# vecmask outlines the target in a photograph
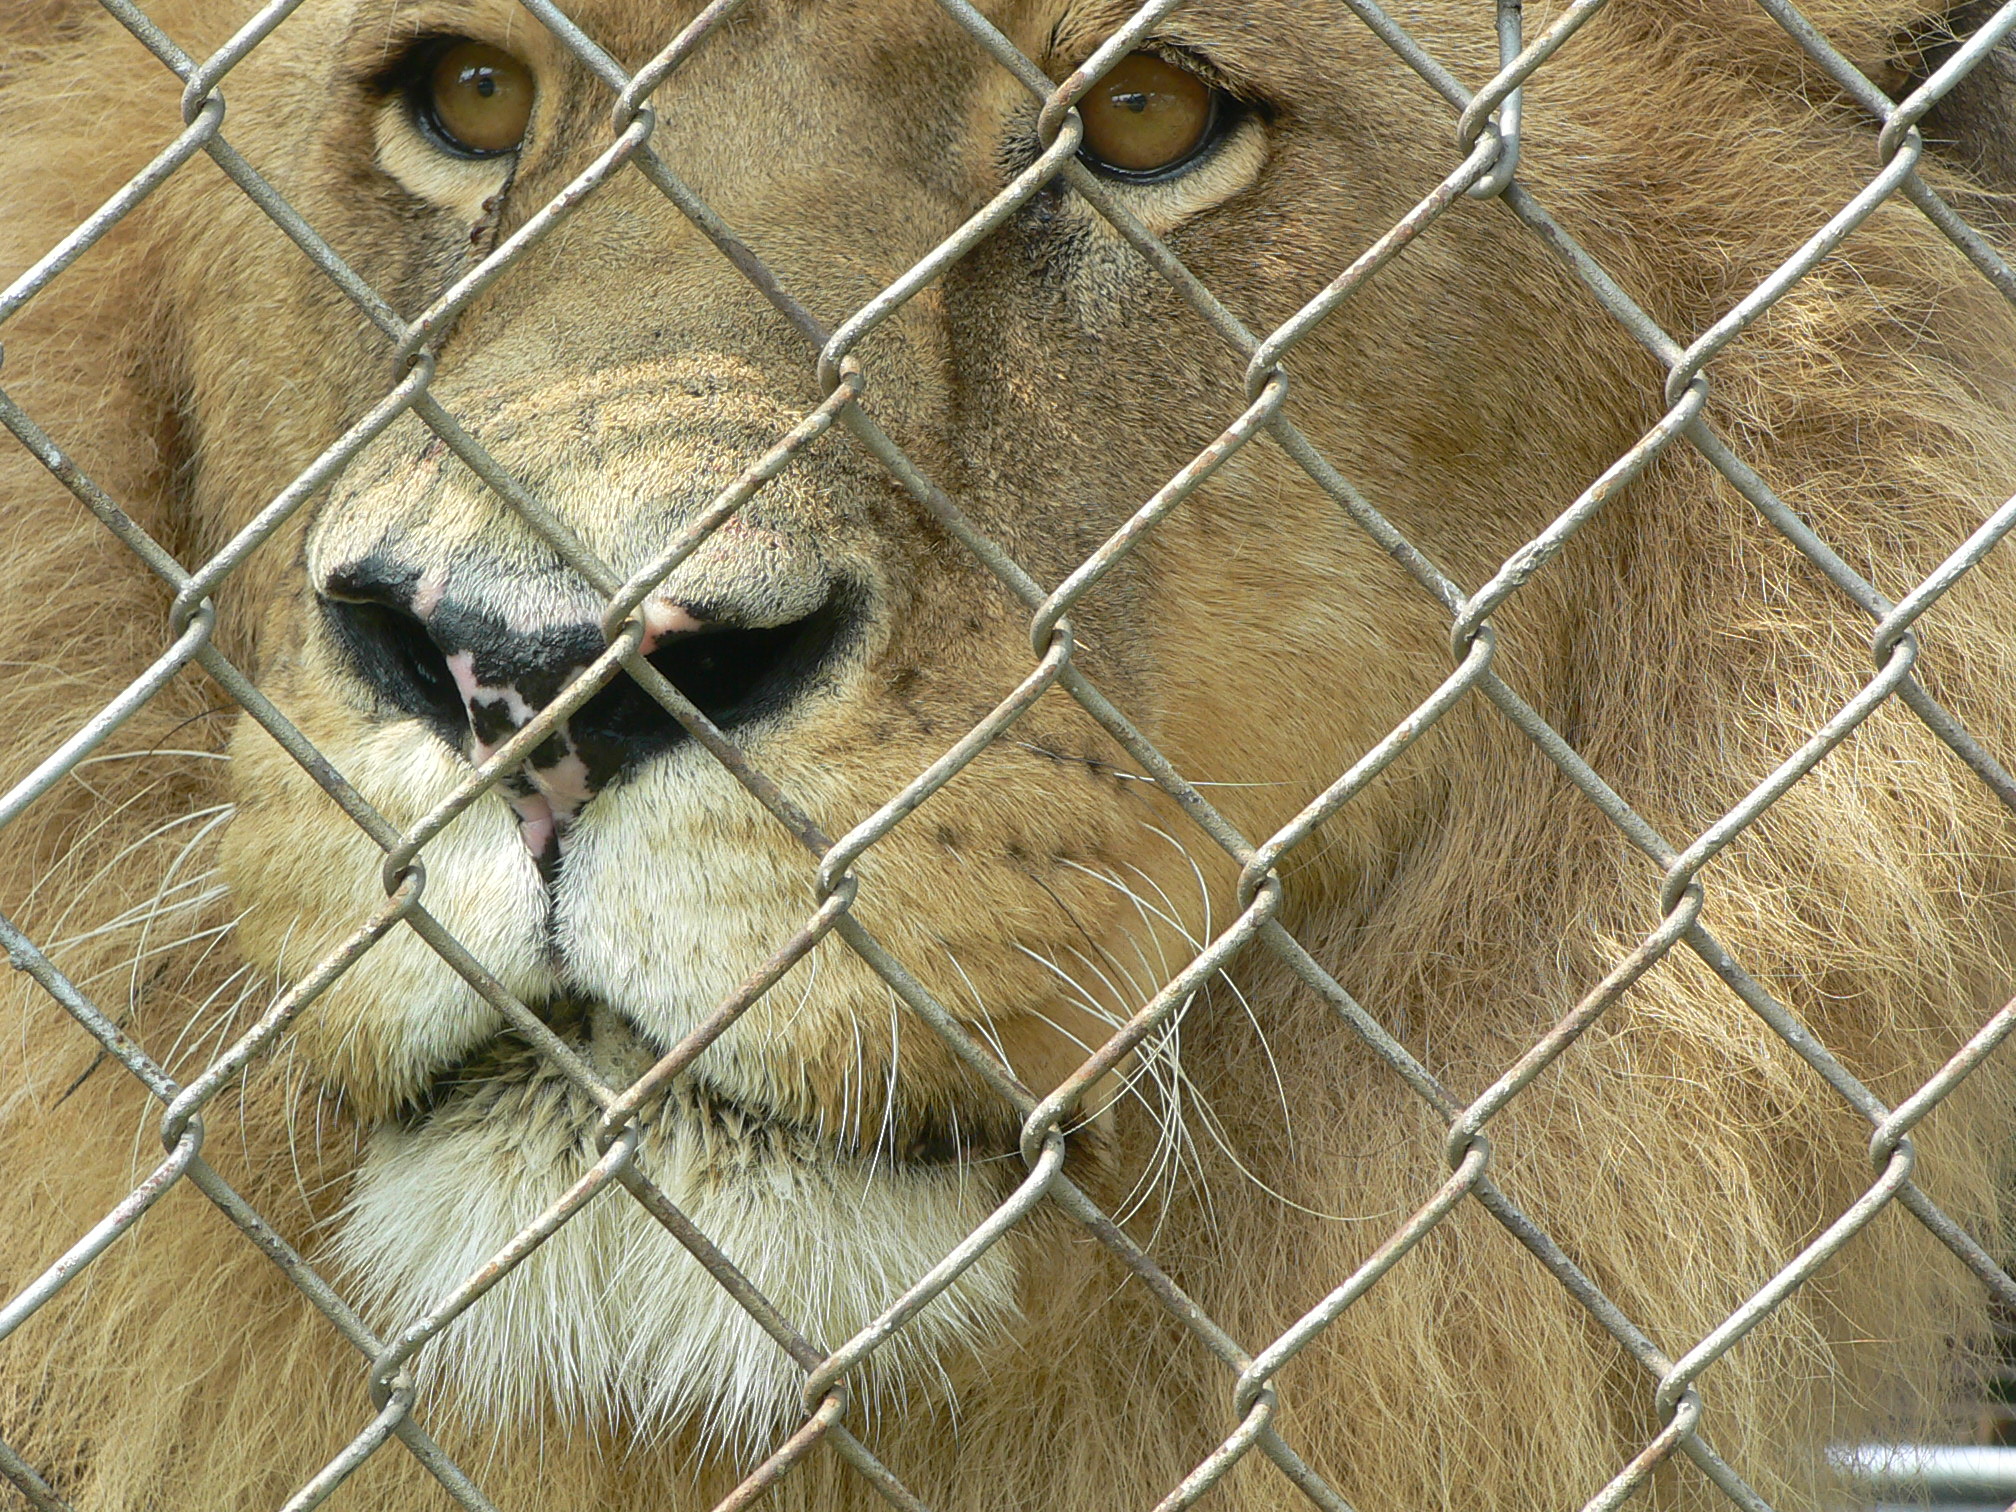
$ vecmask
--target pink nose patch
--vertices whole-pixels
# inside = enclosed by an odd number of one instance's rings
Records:
[[[705,623],[683,606],[658,600],[647,600],[642,609],[645,627],[645,636],[640,649],[649,656],[668,635],[699,630]]]
[[[522,838],[535,857],[548,857],[593,791],[587,767],[577,751],[565,720],[501,783],[501,791],[517,815]],[[464,650],[444,658],[468,712],[473,738],[471,761],[481,765],[539,713],[515,685],[479,682],[474,669],[474,652]],[[562,690],[581,670],[576,668],[562,685]]]

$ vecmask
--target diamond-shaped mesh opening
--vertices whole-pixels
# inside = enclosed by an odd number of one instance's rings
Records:
[[[1962,830],[1923,796],[1962,780],[2000,806],[2016,793],[1987,732],[1999,691],[1993,639],[2001,535],[2016,523],[2016,501],[1981,495],[1957,533],[1943,495],[1995,475],[1994,459],[1899,458],[1881,431],[1883,392],[1913,361],[1963,375],[1984,415],[2007,384],[2000,326],[1911,302],[1932,286],[1959,288],[1958,257],[1984,301],[2016,299],[1996,205],[1994,149],[1938,143],[1971,81],[2007,69],[2016,5],[1965,7],[1940,28],[1903,6],[1830,8],[1884,36],[1896,78],[1865,74],[1876,38],[1835,36],[1782,0],[1664,9],[1582,0],[1528,17],[1510,0],[1388,13],[1368,0],[1309,10],[1317,52],[1348,31],[1352,49],[1295,59],[1351,95],[1347,64],[1378,58],[1412,91],[1392,122],[1356,120],[1360,149],[1390,153],[1391,173],[1363,186],[1343,253],[1308,245],[1292,269],[1248,270],[1235,296],[1187,267],[1219,202],[1170,207],[1240,172],[1238,152],[1273,155],[1220,197],[1318,191],[1294,180],[1296,133],[1344,128],[1268,98],[1268,84],[1216,63],[1211,37],[1273,25],[1278,48],[1299,12],[1223,0],[1076,12],[1043,29],[950,0],[888,17],[888,53],[928,82],[949,74],[1014,128],[1014,146],[947,139],[947,165],[984,157],[993,188],[906,267],[881,247],[769,245],[723,218],[677,149],[730,108],[705,97],[734,68],[792,56],[820,27],[874,27],[882,20],[717,0],[621,63],[633,39],[525,0],[481,23],[539,62],[539,129],[580,147],[549,199],[515,183],[482,201],[470,243],[454,260],[420,258],[396,288],[373,287],[371,246],[305,160],[330,153],[385,167],[397,151],[379,141],[282,134],[298,157],[239,155],[287,102],[254,57],[284,52],[297,72],[323,13],[371,10],[275,0],[201,57],[129,0],[104,0],[128,90],[183,83],[177,117],[171,92],[152,141],[89,150],[154,156],[0,293],[0,331],[23,325],[1,375],[0,420],[64,491],[65,515],[26,512],[13,550],[46,595],[47,641],[22,647],[24,677],[70,673],[57,706],[87,714],[16,747],[0,823],[33,860],[4,936],[38,1043],[57,1013],[76,1064],[24,1070],[7,1112],[38,1274],[8,1275],[0,1470],[32,1507],[183,1505],[171,1479],[143,1493],[123,1466],[190,1477],[217,1448],[203,1412],[248,1413],[189,1380],[136,1379],[119,1391],[186,1401],[191,1421],[169,1447],[110,1443],[64,1402],[106,1389],[64,1375],[63,1357],[91,1358],[92,1298],[150,1286],[163,1328],[211,1339],[205,1365],[286,1416],[303,1354],[337,1339],[354,1352],[345,1443],[303,1481],[273,1458],[287,1508],[371,1503],[365,1465],[404,1455],[462,1507],[487,1508],[526,1438],[564,1480],[570,1466],[626,1457],[607,1443],[563,1442],[573,1430],[549,1403],[452,1456],[424,1423],[478,1356],[454,1351],[487,1312],[526,1306],[543,1249],[571,1225],[616,1238],[602,1275],[582,1278],[580,1296],[618,1295],[647,1223],[667,1256],[683,1249],[798,1395],[786,1422],[722,1430],[700,1353],[632,1431],[682,1469],[662,1483],[639,1459],[625,1493],[638,1503],[744,1507],[788,1485],[806,1504],[842,1504],[866,1489],[898,1507],[1003,1506],[998,1438],[1023,1423],[1031,1487],[1053,1476],[1059,1506],[1087,1495],[1078,1464],[1128,1463],[1136,1479],[1106,1486],[1112,1504],[1385,1506],[1383,1487],[1410,1483],[1460,1505],[1503,1487],[1505,1466],[1433,1462],[1444,1445],[1356,1442],[1352,1424],[1404,1420],[1372,1397],[1404,1386],[1447,1420],[1511,1424],[1513,1435],[1452,1432],[1447,1444],[1560,1441],[1533,1463],[1604,1464],[1610,1477],[1575,1488],[1589,1508],[1643,1495],[1760,1507],[1752,1463],[1777,1487],[1798,1450],[1746,1415],[1772,1392],[1793,1403],[1833,1403],[1818,1380],[1884,1341],[1823,1334],[1844,1278],[1956,1296],[1961,1276],[1986,1313],[2016,1304],[1994,1220],[1991,1122],[1960,1087],[2014,1027],[1987,806]],[[757,512],[778,481],[847,476],[893,518],[927,531],[943,567],[975,593],[974,630],[1012,615],[1027,636],[1011,676],[965,689],[967,714],[931,728],[902,779],[871,792],[768,771],[677,665],[668,676],[654,595]],[[734,827],[761,823],[797,842],[794,929],[721,945],[739,982],[650,1046],[649,1070],[614,1061],[584,1031],[574,988],[540,997],[478,916],[451,929],[428,885],[467,866],[472,822],[507,823],[502,794],[536,848],[554,793],[523,774],[621,694],[626,717],[702,765]],[[307,524],[352,506],[355,469],[413,438],[487,501],[489,529],[562,563],[600,635],[563,688],[416,783],[413,796],[372,768],[363,742],[317,748],[301,679],[263,693],[273,668],[312,655],[254,642],[258,608],[278,594],[307,600]],[[510,402],[470,405],[453,378],[485,340],[522,352],[574,339],[557,308],[550,331],[521,335],[483,322],[490,301],[572,281],[618,300],[622,238],[660,236],[724,305],[757,297],[774,311],[764,351],[726,355],[790,365],[804,403],[775,415],[639,560],[613,566],[573,507],[501,458],[526,457]],[[378,1219],[347,1183],[365,1133],[296,1040],[346,975],[374,956],[466,1004],[513,1053],[547,1068],[582,1149],[500,1248],[429,1261],[440,1284],[422,1306],[359,1273],[342,1234]],[[161,335],[223,346],[206,383],[292,370],[260,350],[308,319],[351,370],[379,375],[347,430],[302,424],[283,389],[265,396],[267,471],[285,478],[234,533],[183,522],[149,533],[147,497],[221,486],[199,469],[172,479],[102,475],[66,434],[94,418],[37,405],[38,363],[78,363],[36,323],[68,290],[165,245],[179,250],[176,278],[210,282],[207,309],[231,308],[237,324]],[[1143,827],[1179,858],[1197,896],[1174,897],[1157,877],[1076,866],[1070,887],[1106,887],[1133,913],[1131,959],[1090,938],[1074,960],[1040,960],[1077,1016],[1037,1015],[1053,1031],[1033,1057],[985,987],[914,955],[928,929],[887,902],[957,784],[999,782],[1007,752],[1082,768],[1140,801]],[[1145,680],[1120,644],[1147,625],[1149,578],[1178,569],[1199,593],[1224,592],[1228,629],[1266,577],[1269,536],[1225,532],[1224,499],[1270,509],[1279,478],[1328,501],[1345,553],[1333,602],[1274,605],[1284,682],[1319,617],[1361,627],[1368,665],[1351,670],[1406,714],[1274,801],[1249,801],[1250,784],[1172,754],[1213,749],[1185,721],[1225,720],[1226,751],[1284,751],[1271,769],[1311,776],[1250,667]],[[1631,937],[1613,919],[1569,921],[1598,937],[1594,951],[1516,917],[1524,892],[1474,916],[1476,939],[1421,939],[1365,972],[1353,936],[1436,917],[1402,896],[1438,843],[1436,773],[1479,771],[1467,744],[1512,773],[1502,791],[1543,810],[1504,830],[1508,848],[1551,829],[1575,864],[1630,878]],[[1358,368],[1462,374],[1461,351],[1425,350],[1390,323],[1423,288],[1469,311],[1481,349],[1528,351],[1536,374],[1562,365],[1559,346],[1620,331],[1639,352],[1633,395],[1589,394],[1591,412],[1642,414],[1636,441],[1585,466],[1589,437],[1549,432],[1564,409],[1537,379],[1530,410],[1454,416],[1437,436],[1382,432],[1382,395],[1338,393],[1334,366],[1348,327]],[[233,817],[215,771],[256,743],[259,782],[318,786],[371,848],[347,938],[266,946],[266,966],[228,961],[239,916],[209,857]],[[1087,340],[1154,323],[1171,372],[1211,371],[1211,400],[1172,388],[1158,417],[1110,407],[1113,396],[1023,368],[1040,337],[945,326],[957,351],[912,349],[970,277],[1042,279],[1030,226],[1061,225],[1098,261],[1108,307],[1076,311]],[[1102,425],[1209,440],[1170,452],[1157,487],[1107,501],[1104,516],[1060,500],[1017,517],[957,452],[961,421],[930,434],[903,396],[937,366],[982,398],[1043,391],[1055,431],[1097,452]],[[802,1014],[820,974],[880,979],[888,1125],[849,1132],[720,1105],[708,1057],[748,1051]],[[841,1151],[863,1184],[859,1230],[740,1228],[654,1164],[652,1128],[683,1096],[739,1138]],[[1155,183],[1101,168],[1079,107],[1137,54],[1204,70],[1240,119],[1203,166]],[[1018,1392],[1003,1360],[1064,1336],[1024,1315],[1080,1307],[1089,1321],[1114,1304],[1040,1296],[1042,1251],[1101,1250],[1136,1323],[1140,1360],[1111,1376],[1160,1408],[1107,1399],[953,1405]],[[1808,135],[1741,163],[1755,214],[1698,206],[1703,237],[1748,224],[1760,245],[1729,246],[1724,287],[1662,286],[1663,262],[1632,225],[1686,222],[1653,197],[1713,193],[1741,175],[1698,158],[1728,137],[1690,129],[1733,96],[1752,101],[1761,134],[1793,118]],[[1443,469],[1453,486],[1515,475],[1448,452],[1558,453],[1559,497],[1520,503],[1546,523],[1501,552],[1489,527],[1455,541],[1392,478]],[[1783,351],[1838,362],[1801,375],[1833,415],[1840,386],[1866,385],[1872,436],[1844,435],[1831,472],[1786,476],[1759,377]],[[1436,1296],[1440,1316],[1415,1320],[1476,1340],[1475,1378],[1453,1381],[1426,1339],[1410,1385],[1392,1359],[1365,1363],[1367,1400],[1331,1399],[1363,1337],[1338,1326],[1354,1308],[1399,1327]],[[1323,1090],[1275,1077],[1284,1147],[1262,1159],[1223,1126],[1228,1077],[1268,1075],[1281,1037],[1321,1042],[1336,1068]],[[0,86],[74,115],[80,162],[102,117],[86,97],[44,90],[65,49],[104,20],[35,12],[17,24],[48,47],[0,67]],[[1705,766],[1683,800],[1639,788],[1659,764],[1617,732],[1711,756],[1688,720],[1732,697],[1764,734]],[[1325,1122],[1381,1110],[1385,1135],[1352,1154],[1390,1174],[1344,1190],[1391,1196],[1384,1210],[1336,1212],[1325,1172],[1292,1154],[1297,1123],[1326,1159]],[[797,1245],[818,1279],[866,1275],[874,1304],[800,1317],[758,1279],[780,1273],[766,1242]],[[1668,178],[1632,182],[1644,155],[1603,168],[1606,131],[1670,96]],[[1765,1169],[1811,1188],[1782,1253],[1738,1252]],[[873,1204],[933,1166],[970,1170],[952,1233]],[[876,194],[887,156],[868,120],[824,140],[834,194]],[[901,1046],[965,1104],[903,1148]],[[320,886],[313,873],[357,867],[363,851],[270,834],[253,859]],[[1106,1128],[1122,1115],[1161,1127],[1163,1163],[1115,1173],[1101,1165]],[[1251,1068],[1208,1064],[1183,1046],[1193,1019],[1252,1023]],[[542,886],[577,884],[609,786],[550,844]],[[270,222],[234,263],[190,215],[229,196]],[[1669,665],[1644,665],[1645,629],[1606,640],[1620,602],[1728,650],[1675,644]],[[1509,933],[1535,980],[1499,1000],[1475,973],[1481,939]],[[1794,938],[1863,913],[1897,950],[1882,962]],[[1867,371],[1802,326],[1863,298],[1884,317],[1859,325]],[[1780,682],[1700,688],[1725,663],[1754,677],[1739,649],[1770,634],[1787,643]],[[108,1089],[129,1076],[159,1106],[135,1144],[133,1127],[87,1126],[76,1109],[125,1107]],[[1670,1036],[1727,1035],[1727,1078],[1675,1064]],[[1637,484],[1691,515],[1605,534]],[[1811,895],[1758,901],[1816,855],[1816,813],[1837,816]],[[1326,866],[1383,861],[1355,898],[1312,903]],[[446,13],[401,21],[378,40],[385,60],[460,23]],[[1915,923],[1928,891],[1897,869],[1942,856],[1949,916]],[[915,1381],[913,1343],[957,1322],[940,1380]],[[441,1110],[403,1104],[370,1139],[379,1158]],[[206,433],[208,392],[186,386],[168,423],[226,455]],[[1488,226],[1536,255],[1478,269],[1462,262]],[[200,1000],[186,1031],[164,1040],[149,995]],[[1624,1125],[1594,1116],[1603,1097],[1644,1129],[1643,1147],[1587,1149]],[[122,688],[89,686],[115,641],[143,671]],[[1424,1004],[1490,1028],[1457,1046],[1423,1021]],[[679,1373],[642,1341],[612,1368],[632,1377]],[[1571,1337],[1590,1374],[1550,1383],[1547,1352]],[[1472,859],[1511,888],[1526,868],[1557,863],[1508,854]],[[523,1365],[606,1391],[586,1357]],[[98,1204],[104,1175],[135,1150],[140,1179]],[[1717,1268],[1648,1282],[1672,1247]],[[1441,132],[1434,172],[1414,183],[1423,121]],[[1586,1253],[1589,1230],[1632,1233],[1641,1249]],[[397,114],[403,94],[306,109]],[[1569,1306],[1528,1326],[1509,1315],[1544,1295]],[[1576,708],[1561,677],[1630,709]],[[1335,457],[1388,456],[1382,487]],[[1053,750],[1032,729],[1081,731],[1085,750]],[[1686,612],[1717,591],[1750,620]],[[1194,705],[1144,704],[1142,687],[1189,689]],[[1004,951],[1018,947],[1017,918],[982,921]],[[1955,1389],[1972,1326],[1954,1303]],[[618,312],[629,327],[650,327],[653,291]],[[1775,1109],[1751,1128],[1710,1127],[1718,1115]],[[1972,959],[1954,959],[1956,918],[1973,921]],[[1749,598],[1678,570],[1755,581]],[[1376,648],[1407,640],[1413,660],[1374,666]],[[1174,1204],[1213,1214],[1174,1238]],[[1656,1317],[1632,1301],[1688,1284]],[[434,163],[451,199],[469,161]],[[312,1308],[313,1327],[275,1325],[274,1310]],[[66,187],[36,183],[35,225]],[[1796,600],[1809,642],[1792,646],[1785,607]],[[637,870],[659,861],[611,851],[600,864]],[[242,1487],[243,1506],[277,1504],[270,1485]],[[1838,854],[1866,813],[1867,854]],[[549,1349],[590,1349],[551,1320]],[[1553,1505],[1560,1488],[1535,1481],[1525,1505]],[[283,1276],[292,1304],[244,1279]],[[1843,974],[1802,978],[1802,962],[1835,961]],[[1964,416],[1943,433],[1953,452],[1967,445]],[[1317,1246],[1306,1221],[1350,1232]],[[1249,1001],[1242,984],[1307,1005]],[[123,872],[150,884],[129,898]]]

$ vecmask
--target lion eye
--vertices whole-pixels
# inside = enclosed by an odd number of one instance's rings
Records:
[[[1122,178],[1149,179],[1169,175],[1198,156],[1221,132],[1227,116],[1225,95],[1197,75],[1151,53],[1135,52],[1118,63],[1078,105],[1085,131],[1081,151],[1094,165]]]
[[[416,106],[441,143],[452,151],[472,157],[494,156],[516,150],[525,135],[536,91],[531,72],[521,60],[497,48],[465,39],[445,46],[419,81]]]

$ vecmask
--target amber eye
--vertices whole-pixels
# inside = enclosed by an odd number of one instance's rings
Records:
[[[1119,176],[1145,179],[1166,175],[1194,158],[1218,135],[1225,118],[1225,96],[1200,77],[1151,53],[1136,52],[1119,61],[1078,104],[1084,127],[1082,152],[1099,166]]]
[[[531,72],[523,62],[498,48],[465,39],[444,46],[417,83],[415,102],[427,125],[448,149],[472,157],[494,156],[516,150],[524,137],[536,92]]]

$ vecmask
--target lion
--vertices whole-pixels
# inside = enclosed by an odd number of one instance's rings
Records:
[[[626,1088],[729,1001],[822,907],[817,851],[878,813],[1059,651],[953,525],[861,442],[867,417],[1047,594],[1249,407],[1244,362],[1086,196],[1097,191],[1161,237],[1250,330],[1284,322],[1460,163],[1452,108],[1349,8],[1232,0],[1169,9],[1080,104],[1079,188],[1055,176],[823,374],[806,330],[835,330],[1033,164],[1060,123],[935,0],[746,0],[652,96],[651,145],[789,292],[772,302],[644,175],[625,167],[541,236],[534,217],[612,143],[608,83],[515,0],[309,0],[225,75],[223,136],[402,318],[412,319],[515,235],[524,253],[429,336],[420,369],[202,152],[9,320],[0,384],[67,460],[1,455],[8,782],[36,767],[179,634],[168,589],[65,488],[85,476],[185,565],[210,559],[403,381],[417,382],[503,475],[408,410],[367,435],[212,593],[210,643],[247,684],[188,669],[9,826],[3,908],[28,941],[178,1082],[189,1081],[404,890],[481,965],[460,973],[401,914],[204,1109],[202,1160],[264,1220],[250,1238],[186,1179],[0,1344],[0,1440],[77,1509],[229,1512],[285,1504],[379,1416],[366,1353],[436,1307],[611,1152],[583,1077]],[[1180,977],[1261,895],[1118,722],[1129,722],[1241,837],[1272,836],[1406,720],[1480,644],[1268,434],[1233,454],[1069,607],[1069,659],[1117,718],[1048,687],[949,781],[850,860],[846,915],[905,972],[903,992],[835,932],[637,1107],[627,1156],[821,1356],[856,1335],[1050,1161],[1106,1218],[1045,1198],[845,1378],[844,1423],[923,1505],[949,1512],[1157,1505],[1239,1427],[1238,1369],[1374,1256],[1469,1161],[1486,1160],[1498,1206],[1466,1196],[1272,1377],[1278,1441],[1357,1509],[1581,1507],[1663,1432],[1658,1380],[1873,1186],[1869,1116],[1694,950],[1664,954],[1469,1143],[1267,933]],[[1496,704],[1473,689],[1274,869],[1268,914],[1460,1108],[1484,1091],[1661,927],[1660,871]],[[1728,812],[1871,682],[1870,619],[1690,444],[1672,444],[1490,617],[1492,670],[1676,849]],[[1464,196],[1282,360],[1286,416],[1452,581],[1474,591],[1598,478],[1668,409],[1664,370],[1505,203]],[[408,1363],[413,1420],[498,1507],[711,1508],[806,1423],[806,1369],[628,1194],[603,1191]],[[1526,84],[1518,181],[1664,330],[1691,341],[1794,252],[1879,171],[1875,125],[1750,0],[1613,0]],[[1701,919],[1763,990],[1888,1108],[1921,1086],[2009,997],[2016,950],[2016,828],[1993,788],[1893,698],[1699,873]],[[2016,313],[1915,207],[1895,197],[1708,366],[1707,422],[1853,571],[1901,598],[2016,491]],[[1771,1506],[1822,1505],[1829,1443],[1935,1425],[1987,1347],[1991,1282],[1893,1203],[1697,1379],[1700,1441]],[[0,270],[30,268],[181,130],[180,82],[85,0],[34,0],[0,14]],[[25,976],[10,999],[0,1123],[0,1292],[27,1286],[160,1161],[161,1104]],[[1914,675],[1991,757],[2016,751],[2016,590],[2004,548],[1923,618]],[[623,671],[511,755],[403,872],[317,781],[339,779],[398,831],[419,824],[602,657],[615,634],[692,701],[811,826],[800,833]],[[1913,1180],[1990,1254],[2006,1254],[2008,1074],[1992,1058],[1912,1132]],[[1993,58],[1928,121],[1924,178],[2005,243],[2008,68]],[[1902,92],[1988,10],[1919,0],[1811,0],[1804,12],[1870,78]],[[1081,66],[1132,14],[1123,0],[998,0],[986,17],[1055,80]],[[616,620],[609,600],[815,411],[832,421]],[[578,0],[572,20],[626,72],[659,54],[698,4]],[[1497,70],[1490,5],[1411,0],[1398,19],[1471,88]],[[390,1443],[355,1467],[333,1504],[416,1512],[452,1503],[417,1457]],[[786,1510],[884,1504],[827,1437],[766,1490]],[[156,0],[153,23],[198,59],[225,43],[253,6]],[[1209,1493],[1243,1512],[1309,1504],[1259,1447]],[[1651,1474],[1641,1505],[1725,1506],[1699,1462],[1676,1452]],[[492,487],[506,477],[614,576],[594,582]],[[1069,1119],[1032,1144],[1002,1076],[1040,1100],[1079,1076]],[[1172,982],[1171,1011],[1124,1057],[1079,1067]],[[286,725],[328,763],[311,771],[275,738]]]

